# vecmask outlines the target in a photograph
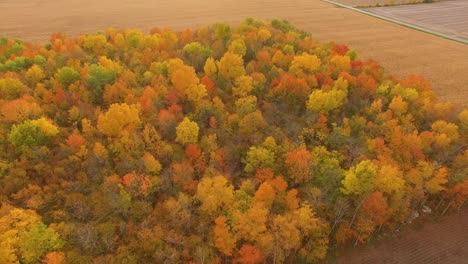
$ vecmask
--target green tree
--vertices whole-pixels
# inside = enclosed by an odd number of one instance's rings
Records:
[[[55,78],[65,87],[67,87],[80,79],[81,77],[79,72],[73,68],[66,66],[61,68],[60,68],[55,75]]]
[[[12,144],[17,148],[26,147],[38,146],[47,144],[51,138],[59,133],[58,128],[49,121],[43,118],[35,120],[26,120],[21,124],[13,126],[8,136],[8,141]]]
[[[373,164],[370,160],[365,160],[352,167],[347,171],[345,173],[345,177],[342,182],[343,186],[341,190],[344,194],[353,195],[351,194],[359,195],[364,194],[369,192],[373,189],[375,181],[376,176],[378,171],[377,166]]]
[[[255,171],[260,168],[271,168],[273,167],[275,162],[275,158],[274,153],[267,149],[262,147],[258,147],[252,146],[247,153],[247,155],[245,159],[245,165],[246,163],[244,170],[249,173],[251,173]]]
[[[110,69],[94,64],[90,66],[89,74],[86,79],[87,85],[92,88],[97,102],[102,102],[103,89],[106,84],[112,84],[116,81],[117,73],[115,69]]]
[[[24,263],[36,263],[48,252],[60,250],[63,247],[64,243],[60,238],[59,234],[53,229],[47,226],[41,222],[40,222],[30,227],[27,231],[21,233],[19,239],[19,249],[21,257]]]

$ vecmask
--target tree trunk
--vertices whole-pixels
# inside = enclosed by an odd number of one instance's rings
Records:
[[[356,238],[354,245],[354,247],[357,246],[358,241],[360,236],[362,232],[360,231],[357,237]]]
[[[460,210],[465,203],[466,201],[466,199],[464,200],[463,201],[459,207],[457,209],[459,212]]]
[[[353,227],[352,226],[355,220],[357,213],[362,205],[365,199],[366,198],[363,198],[358,205],[355,210],[351,221],[349,225],[349,227]]]
[[[441,215],[443,216],[449,208],[454,202],[454,200],[452,200],[445,209],[442,213]]]
[[[438,208],[439,208],[443,201],[444,200],[443,197],[441,197],[439,202],[436,207],[435,206],[434,212],[436,212]]]

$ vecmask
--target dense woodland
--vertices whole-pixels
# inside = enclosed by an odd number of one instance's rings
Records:
[[[316,263],[326,258],[329,248],[364,243],[378,233],[389,232],[410,221],[425,205],[438,213],[455,210],[463,205],[468,194],[468,110],[462,111],[447,103],[439,103],[426,80],[411,75],[405,79],[390,78],[374,61],[362,61],[356,52],[343,45],[317,42],[312,36],[276,19],[269,23],[249,19],[236,27],[220,23],[195,30],[176,31],[156,28],[147,35],[137,30],[108,30],[94,34],[70,38],[62,34],[53,34],[48,44],[40,45],[0,38],[0,263]]]

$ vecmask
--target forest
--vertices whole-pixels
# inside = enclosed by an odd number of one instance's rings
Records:
[[[468,195],[468,111],[439,100],[424,77],[412,75],[402,79],[390,76],[375,61],[362,59],[355,51],[344,45],[318,42],[313,36],[282,20],[262,21],[248,19],[236,26],[219,23],[197,29],[177,31],[155,27],[147,34],[137,30],[109,29],[93,34],[70,37],[59,33],[53,34],[46,45],[4,38],[0,42],[0,263],[319,263],[327,259],[330,249],[365,243],[380,233],[392,231],[409,222],[426,207],[443,214],[463,207]]]

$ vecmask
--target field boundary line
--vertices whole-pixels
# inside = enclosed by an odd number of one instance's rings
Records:
[[[353,7],[329,0],[321,0],[322,2],[326,2],[334,5],[354,11],[383,20],[397,24],[406,27],[434,35],[440,37],[447,39],[465,44],[468,44],[468,40],[454,36],[452,36],[436,31],[426,28],[410,23],[384,16],[376,14],[363,10]]]

